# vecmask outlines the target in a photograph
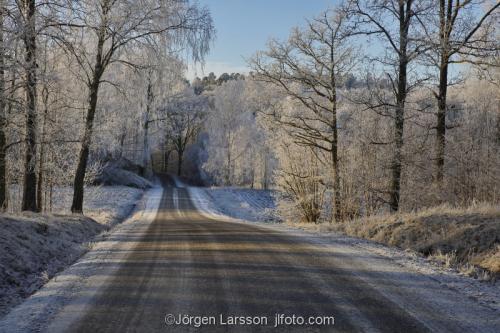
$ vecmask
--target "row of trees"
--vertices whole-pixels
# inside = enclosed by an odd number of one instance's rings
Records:
[[[211,107],[201,130],[203,140],[194,140],[204,158],[197,158],[204,179],[212,184],[254,186],[260,183],[275,186],[281,194],[282,212],[293,217],[299,214],[307,221],[322,219],[338,221],[362,214],[372,214],[384,211],[412,210],[445,202],[466,205],[476,200],[498,202],[500,183],[500,132],[498,66],[498,41],[499,3],[493,1],[411,0],[375,1],[349,0],[320,14],[301,27],[294,28],[286,40],[271,40],[266,50],[259,52],[248,61],[253,71],[246,77],[225,75],[223,80],[212,75],[194,82],[192,87],[209,98]]]
[[[458,68],[451,65],[459,63],[490,65],[498,55],[499,45],[498,39],[499,3],[488,1],[433,1],[373,1],[351,0],[308,21],[305,27],[294,29],[287,41],[271,41],[267,50],[259,53],[250,61],[257,80],[272,85],[295,106],[274,109],[268,115],[298,146],[310,148],[321,162],[330,164],[331,176],[326,188],[331,192],[334,219],[339,220],[346,216],[346,194],[341,192],[346,183],[340,176],[339,151],[344,150],[338,131],[347,128],[348,121],[339,124],[339,109],[353,107],[374,112],[378,116],[392,120],[392,125],[384,121],[385,130],[393,133],[381,140],[375,140],[370,144],[389,147],[385,156],[391,161],[386,163],[390,172],[390,185],[377,188],[383,201],[388,203],[391,211],[399,211],[402,200],[401,187],[406,181],[403,176],[406,160],[405,150],[415,138],[406,133],[425,116],[435,114],[434,125],[421,124],[426,130],[422,135],[427,139],[431,132],[435,132],[435,145],[426,147],[435,153],[429,158],[436,164],[432,177],[435,186],[443,189],[445,176],[457,177],[452,163],[444,164],[451,148],[447,146],[447,130],[452,126],[448,90],[455,81]],[[354,73],[360,75],[362,65],[369,69],[371,80],[366,79],[366,88],[354,91],[339,91],[345,80]],[[426,89],[435,98],[435,102],[426,99]],[[359,46],[364,44],[372,45],[371,52]],[[301,179],[306,176],[292,172],[291,176]],[[367,162],[362,158],[359,163]]]
[[[84,185],[90,171],[99,166],[99,153],[122,153],[127,143],[137,155],[141,155],[147,173],[149,150],[149,126],[156,123],[155,115],[160,105],[175,93],[185,67],[179,56],[179,48],[190,51],[190,56],[195,62],[201,61],[208,51],[215,32],[209,11],[187,0],[164,1],[146,0],[137,1],[101,0],[39,2],[35,0],[5,1],[0,2],[0,204],[3,210],[9,205],[8,189],[22,183],[20,210],[40,211],[44,208],[43,199],[48,187],[47,181],[65,183],[72,178],[74,192],[71,210],[75,213],[82,213]],[[137,121],[143,125],[137,129]]]
[[[229,186],[235,185],[267,188],[271,185],[273,158],[266,144],[264,130],[258,123],[258,113],[269,100],[263,97],[265,92],[258,83],[239,74],[223,74],[218,78],[212,73],[203,79],[195,79],[192,85],[188,86],[167,101],[159,110],[160,119],[166,120],[159,128],[159,136],[157,148],[162,152],[161,169],[184,176],[192,181]]]

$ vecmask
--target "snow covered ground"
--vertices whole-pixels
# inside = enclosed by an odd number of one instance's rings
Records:
[[[112,225],[127,215],[133,207],[138,197],[140,197],[145,190],[126,186],[86,186],[84,194],[84,214],[104,225]],[[64,187],[55,187],[53,191],[52,200],[52,208],[51,211],[48,203],[44,209],[53,214],[69,214],[72,200],[73,190],[69,185]],[[9,213],[20,211],[21,195],[21,188],[18,186],[12,186],[9,190]]]
[[[419,273],[439,282],[443,287],[454,290],[465,295],[469,298],[500,313],[500,282],[476,280],[452,268],[448,268],[432,260],[425,257],[416,251],[404,250],[363,239],[351,237],[332,231],[326,231],[319,228],[304,228],[304,225],[272,224],[265,222],[276,221],[275,217],[269,219],[270,211],[274,206],[274,202],[268,193],[255,190],[230,188],[226,189],[220,188],[210,188],[188,187],[189,192],[196,207],[207,215],[219,218],[223,217],[229,220],[247,223],[256,223],[267,228],[277,229],[284,232],[298,233],[303,237],[309,237],[313,240],[324,245],[343,243],[357,247],[361,252],[366,251],[392,261],[404,269]]]
[[[2,231],[0,235],[0,316],[4,314],[12,307],[41,287],[58,272],[72,263],[84,253],[93,246],[93,238],[100,233],[104,233],[113,225],[122,220],[130,213],[143,192],[142,190],[121,186],[87,187],[84,210],[86,216],[79,216],[67,215],[71,204],[72,192],[70,188],[60,188],[56,190],[53,199],[54,205],[52,214],[41,214],[25,213],[18,215],[0,215],[0,226]]]
[[[188,189],[195,200],[202,210],[209,211],[213,214],[216,214],[250,222],[280,222],[279,218],[276,214],[276,206],[272,191],[268,190],[258,190],[232,187],[224,188],[215,187],[211,188],[189,187]]]
[[[104,282],[102,276],[111,276],[120,265],[116,265],[117,256],[126,256],[128,252],[135,244],[131,242],[123,242],[121,235],[128,232],[140,233],[146,230],[155,217],[159,206],[163,191],[161,187],[154,187],[146,192],[133,211],[127,219],[113,228],[109,233],[104,233],[95,238],[88,248],[90,251],[84,255],[74,264],[62,272],[53,277],[45,286],[14,309],[0,320],[0,332],[12,333],[39,332],[41,327],[51,320],[55,313],[66,304],[69,299],[79,292],[79,288],[85,284],[91,284],[95,293]],[[86,295],[89,301],[93,295]]]
[[[361,239],[345,236],[338,233],[313,230],[305,230],[281,223],[264,223],[241,219],[249,209],[256,209],[252,216],[259,216],[258,204],[241,207],[231,214],[240,217],[236,219],[222,214],[220,206],[227,210],[238,206],[233,202],[220,201],[216,203],[210,193],[212,189],[188,187],[192,200],[198,209],[208,216],[220,218],[237,223],[253,223],[257,226],[307,239],[310,243],[347,256],[352,259],[341,263],[347,265],[352,262],[360,273],[359,277],[367,283],[376,284],[377,289],[382,290],[384,295],[398,304],[405,304],[409,297],[425,307],[429,302],[442,307],[452,315],[458,314],[453,308],[467,309],[472,301],[482,305],[474,309],[487,307],[500,313],[500,285],[482,282],[463,276],[452,270],[436,266],[423,257],[413,252],[404,251]],[[148,191],[130,218],[118,225],[108,234],[92,245],[92,250],[63,272],[57,275],[39,291],[0,320],[0,332],[12,332],[12,327],[20,328],[14,332],[34,332],[52,319],[59,309],[67,304],[68,300],[83,293],[82,285],[92,286],[92,293],[84,294],[84,300],[91,300],[106,281],[105,276],[112,276],[123,256],[134,246],[134,242],[123,242],[122,233],[131,232],[138,235],[147,230],[156,213],[162,194],[160,187]],[[432,296],[436,285],[427,288],[421,288],[428,285],[430,280],[438,282],[446,294],[459,296],[441,299]],[[399,284],[394,282],[394,275],[403,277]],[[411,298],[405,292],[416,293],[420,298]],[[460,304],[449,302],[450,299],[460,299]],[[408,310],[418,316],[418,308]],[[81,315],[81,311],[73,311],[75,317]],[[234,195],[236,189],[228,189],[230,194]],[[404,279],[409,276],[415,277],[410,281]],[[229,194],[225,198],[231,201]],[[464,311],[458,315],[467,315]],[[84,306],[91,305],[85,301]],[[218,198],[224,197],[218,193]]]
[[[142,195],[144,191],[140,189],[124,186],[90,186],[85,189],[84,211],[85,215],[93,219],[102,224],[111,226],[118,222],[122,221],[131,211],[135,205],[137,201]],[[73,191],[72,187],[64,187],[57,190],[54,195],[54,212],[60,214],[68,214],[70,210]]]

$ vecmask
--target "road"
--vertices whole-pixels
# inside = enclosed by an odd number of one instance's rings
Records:
[[[466,332],[471,321],[458,318],[462,313],[447,309],[440,309],[423,299],[418,300],[411,290],[417,288],[410,275],[401,285],[373,273],[379,288],[360,276],[367,269],[355,263],[342,252],[320,246],[307,238],[254,225],[209,219],[195,208],[186,189],[166,186],[157,216],[145,230],[134,229],[120,235],[120,241],[133,244],[120,265],[86,303],[83,312],[69,324],[67,319],[76,311],[79,300],[75,300],[56,316],[47,331],[86,332],[333,332],[427,332],[433,330],[456,332]],[[333,315],[334,325],[330,322],[320,325],[297,325],[281,325],[275,326],[275,314],[280,314],[290,320],[295,316],[326,321]],[[383,290],[391,287],[407,296],[408,304],[394,301]],[[190,324],[165,324],[166,314],[171,314],[177,320],[179,315],[192,316]],[[230,325],[231,316],[245,316],[238,325]],[[207,323],[199,329],[196,316],[206,316]],[[492,332],[495,328],[483,320],[479,327],[490,327]]]

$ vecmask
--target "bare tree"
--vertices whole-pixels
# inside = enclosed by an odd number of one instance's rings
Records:
[[[439,0],[439,12],[423,23],[427,25],[424,38],[430,44],[428,61],[438,69],[438,78],[437,91],[433,92],[437,101],[436,144],[436,171],[435,178],[438,183],[443,182],[446,145],[446,133],[447,127],[446,120],[448,88],[450,84],[449,73],[450,65],[467,62],[479,64],[484,63],[489,55],[500,49],[500,44],[498,40],[498,31],[495,32],[495,25],[498,25],[500,2],[487,0],[476,1],[472,0]]]
[[[165,1],[160,3],[152,0],[136,2],[128,1],[123,3],[115,0],[90,0],[79,2],[77,8],[72,8],[71,12],[75,14],[67,25],[69,36],[65,36],[58,39],[77,61],[83,73],[83,77],[88,89],[88,103],[83,136],[74,182],[74,190],[73,201],[71,209],[73,213],[82,213],[85,174],[89,156],[95,115],[97,108],[100,85],[104,82],[112,83],[105,79],[104,75],[109,66],[115,64],[135,65],[122,56],[126,48],[143,43],[150,37],[161,34],[170,35],[173,44],[177,45],[181,44],[189,48],[195,61],[201,60],[208,50],[209,43],[213,36],[213,26],[209,12],[204,8],[200,8],[196,5],[190,5],[188,0],[178,1]],[[86,39],[78,39],[86,35],[92,36],[90,42]]]
[[[338,161],[338,125],[337,114],[338,106],[337,89],[356,62],[356,51],[351,45],[348,37],[348,18],[346,12],[338,10],[328,10],[313,20],[309,21],[305,29],[295,28],[287,42],[281,43],[277,41],[270,41],[268,50],[257,54],[251,61],[251,65],[257,73],[256,79],[273,84],[281,89],[288,96],[302,105],[304,112],[281,113],[271,115],[275,120],[285,127],[290,135],[295,138],[297,143],[327,152],[330,156],[333,191],[333,206],[335,220],[340,221],[342,208],[340,189],[340,181]]]
[[[227,186],[239,183],[235,178],[236,166],[244,156],[244,155],[255,142],[254,138],[247,135],[249,131],[254,130],[250,121],[249,107],[245,95],[247,87],[246,81],[239,80],[225,82],[215,88],[211,94],[211,101],[212,107],[205,123],[206,131],[208,135],[207,149],[208,159],[203,165],[203,169],[211,174],[212,179]]]
[[[392,69],[387,74],[394,97],[394,102],[380,101],[371,105],[372,109],[390,108],[394,110],[392,117],[394,121],[394,154],[391,165],[392,177],[390,188],[390,207],[392,211],[398,211],[400,203],[402,165],[404,137],[405,109],[409,91],[417,85],[414,81],[409,85],[408,71],[410,64],[425,51],[425,45],[417,41],[415,34],[419,25],[418,17],[428,12],[431,7],[428,1],[400,0],[376,0],[372,1],[350,0],[347,8],[350,13],[356,17],[355,35],[375,35],[380,37],[386,48],[386,55],[373,59],[379,63]]]
[[[151,119],[150,119],[153,107],[154,99],[153,87],[152,78],[153,72],[150,68],[148,72],[146,95],[146,107],[143,124],[143,136],[144,134],[143,143],[143,165],[144,169],[143,176],[150,177],[152,176],[151,153],[150,151],[149,140],[149,127],[151,123]]]
[[[144,169],[144,176],[151,177],[153,172],[151,156],[150,137],[150,125],[159,125],[162,121],[166,120],[159,115],[159,110],[158,105],[167,100],[171,95],[175,95],[175,88],[182,80],[182,71],[184,67],[180,60],[166,53],[165,39],[160,39],[157,43],[164,46],[158,49],[153,46],[146,48],[142,55],[146,63],[142,75],[145,75],[145,108],[143,116],[143,154],[142,162]]]
[[[22,17],[23,27],[23,34],[25,62],[25,66],[26,120],[26,132],[25,139],[26,143],[25,156],[23,193],[22,206],[22,210],[37,211],[36,192],[37,179],[35,166],[36,154],[37,106],[37,83],[36,42],[36,4],[35,0],[23,0],[18,3]]]
[[[177,174],[180,176],[182,172],[183,158],[187,147],[196,137],[201,127],[202,121],[208,105],[207,96],[195,95],[193,90],[187,87],[183,94],[172,99],[164,106],[162,111],[165,115],[167,125],[165,130],[169,133],[169,138],[177,155]]]
[[[58,127],[50,118],[51,108],[54,108],[52,98],[54,87],[50,87],[54,80],[50,73],[54,73],[58,58],[51,59],[51,55],[53,56],[58,53],[54,52],[49,55],[49,48],[54,45],[47,37],[40,43],[41,45],[38,59],[40,72],[39,73],[40,103],[38,110],[39,125],[38,156],[37,185],[36,189],[37,195],[37,211],[43,211],[44,205],[43,194],[46,181],[46,173],[47,175],[46,165],[48,158],[51,138],[49,132],[49,126]]]

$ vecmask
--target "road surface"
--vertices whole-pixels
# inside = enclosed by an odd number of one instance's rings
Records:
[[[378,272],[376,268],[367,268],[355,262],[365,260],[362,255],[352,259],[342,251],[321,246],[307,238],[255,225],[231,222],[209,218],[197,210],[185,188],[175,188],[170,181],[163,193],[159,211],[153,222],[148,225],[136,227],[113,237],[131,245],[130,250],[112,252],[125,258],[111,276],[102,276],[102,286],[96,290],[87,285],[78,294],[83,295],[87,292],[93,296],[86,300],[75,298],[53,318],[46,331],[51,332],[330,332],[422,332],[435,331],[466,332],[477,324],[482,331],[495,331],[494,322],[490,322],[491,314],[479,317],[486,310],[474,305],[469,313],[474,318],[463,318],[465,310],[457,306],[455,310],[453,291],[439,291],[443,288],[430,279],[420,280],[410,274],[406,276],[399,272]],[[437,305],[425,299],[418,299],[422,288],[444,301]],[[390,297],[392,293],[404,300],[396,301]],[[280,325],[276,327],[276,314]],[[177,323],[181,317],[184,324]]]

